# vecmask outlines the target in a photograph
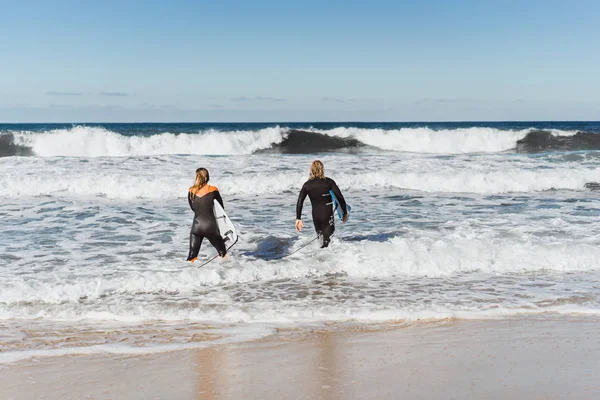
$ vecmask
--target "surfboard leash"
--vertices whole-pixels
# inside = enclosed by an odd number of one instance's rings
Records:
[[[219,256],[218,254],[216,255],[204,263],[197,267],[198,268],[200,268],[208,264],[217,258]]]
[[[268,259],[270,260],[277,260],[285,258],[294,254],[302,249],[306,247],[313,242],[319,238],[319,236],[316,236],[316,237],[306,243],[294,251],[288,254],[283,255],[279,257],[273,258]]]
[[[218,254],[213,257],[196,268],[200,268],[208,264],[214,260],[220,255]],[[238,235],[235,242],[230,245],[226,250],[227,252],[237,243],[239,239],[239,235]]]
[[[312,239],[297,249],[292,252],[291,253],[280,256],[281,257],[272,258],[269,260],[277,260],[282,259],[286,257],[288,257],[296,253],[306,247],[310,244],[320,238],[317,236]],[[208,264],[216,259],[219,255],[218,254],[213,257],[207,261],[197,267],[198,268],[200,268]],[[227,251],[236,244],[239,239],[239,234],[238,237],[236,241],[227,248]]]

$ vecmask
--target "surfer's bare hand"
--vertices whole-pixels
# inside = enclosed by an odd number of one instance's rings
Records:
[[[303,227],[303,223],[302,220],[296,220],[295,226],[298,232],[300,232],[301,231]]]
[[[344,214],[342,221],[344,224],[348,219],[348,214]]]

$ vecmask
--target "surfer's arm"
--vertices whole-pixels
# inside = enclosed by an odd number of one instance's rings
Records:
[[[190,207],[191,210],[194,211],[193,204],[193,195],[191,191],[189,191],[188,194],[188,203]]]
[[[301,221],[301,217],[303,205],[305,199],[307,195],[306,186],[306,184],[304,184],[299,194],[297,203],[296,212],[296,219]]]
[[[223,201],[220,194],[218,190],[213,192],[214,196],[214,199],[218,201],[218,202],[224,210],[225,208],[223,202]]]
[[[339,188],[335,182],[335,181],[331,180],[332,186],[332,190],[338,201],[342,210],[344,216],[348,215],[346,202]]]

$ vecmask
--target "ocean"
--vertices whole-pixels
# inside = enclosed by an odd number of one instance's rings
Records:
[[[407,323],[426,320],[506,318],[533,315],[600,315],[600,203],[598,199],[600,147],[593,144],[600,131],[600,122],[468,122],[460,123],[379,123],[143,124],[0,124],[0,363],[36,356],[101,352],[146,353],[263,337],[282,327],[303,328],[324,325],[361,325]],[[201,268],[197,267],[217,253],[205,240],[196,264],[186,262],[192,216],[185,197],[199,166],[210,170],[210,183],[219,188],[229,215],[241,235],[229,261],[216,260]],[[300,234],[294,230],[296,198],[315,158],[324,162],[326,175],[336,181],[353,210],[347,224],[336,223],[336,232],[329,248],[319,250],[311,223],[309,199],[304,208],[305,229]]]

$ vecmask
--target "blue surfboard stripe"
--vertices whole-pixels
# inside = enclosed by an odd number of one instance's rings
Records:
[[[343,212],[335,195],[331,189],[329,192],[332,198],[334,210],[337,212],[338,217],[342,220],[343,220]],[[349,214],[351,210],[351,206],[348,204],[346,204],[347,209],[348,213]]]

